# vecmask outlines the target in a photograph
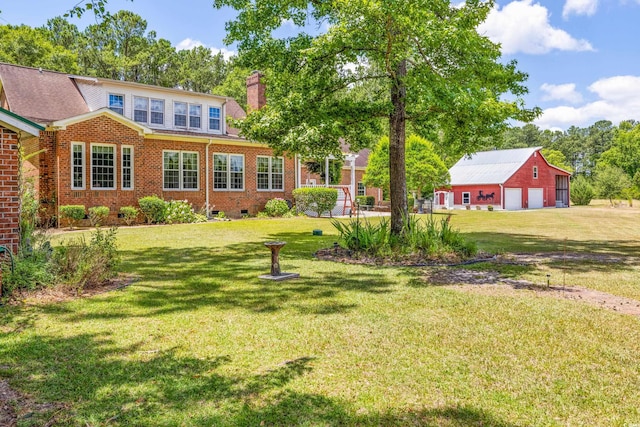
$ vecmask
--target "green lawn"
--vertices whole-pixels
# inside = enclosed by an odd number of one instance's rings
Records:
[[[296,425],[317,426],[351,425],[486,426],[578,425],[627,426],[640,423],[640,319],[573,301],[550,298],[531,292],[492,295],[463,292],[425,282],[420,268],[388,268],[339,264],[313,259],[314,250],[331,245],[337,237],[328,219],[297,218],[282,220],[255,220],[120,229],[121,271],[139,277],[131,287],[98,296],[62,303],[0,307],[0,377],[36,403],[56,404],[22,417],[19,425],[42,425],[52,418],[58,426],[246,426]],[[451,222],[486,251],[510,252],[580,252],[637,258],[640,251],[639,211],[633,209],[573,208],[523,212],[454,211]],[[567,283],[640,299],[640,274],[637,263],[581,262],[515,270],[523,279],[540,280],[550,270],[554,281],[563,274]],[[282,270],[300,273],[301,279],[279,283],[259,280],[256,276],[269,272],[270,258],[263,241],[287,240],[281,255]],[[312,236],[313,229],[323,229],[324,236]]]

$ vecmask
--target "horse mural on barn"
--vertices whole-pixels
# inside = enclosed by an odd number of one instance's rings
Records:
[[[484,195],[482,190],[479,190],[479,193],[476,199],[478,200],[476,201],[493,201],[495,194],[495,192],[485,194]]]

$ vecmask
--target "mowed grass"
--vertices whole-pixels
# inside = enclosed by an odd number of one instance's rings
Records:
[[[640,423],[640,319],[576,302],[545,297],[529,292],[496,295],[461,292],[425,282],[420,268],[395,268],[337,264],[312,258],[314,250],[332,245],[337,237],[328,219],[295,218],[283,220],[254,220],[120,229],[121,272],[138,276],[135,284],[123,290],[64,303],[44,304],[33,301],[18,307],[0,307],[0,377],[38,403],[57,403],[51,409],[21,417],[20,425],[94,426],[322,426],[399,425],[437,426],[628,425]],[[452,223],[485,250],[507,252],[572,252],[635,257],[639,250],[638,210],[574,208],[524,212],[453,211]],[[635,263],[583,262],[513,270],[514,274],[541,280],[549,268],[580,285],[640,298],[640,276]],[[282,270],[300,273],[301,279],[284,282],[262,281],[256,276],[269,272],[270,256],[262,242],[281,239],[288,242],[281,254]],[[313,229],[322,229],[324,236],[312,236]]]

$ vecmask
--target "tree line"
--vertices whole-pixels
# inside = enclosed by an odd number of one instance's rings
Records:
[[[595,196],[606,198],[612,203],[614,198],[633,199],[640,199],[640,123],[633,120],[622,121],[618,126],[607,120],[600,120],[585,128],[573,126],[564,131],[558,130],[543,130],[532,124],[510,128],[486,142],[488,147],[505,148],[543,147],[543,154],[550,163],[573,173],[572,201],[576,204],[586,204]]]
[[[56,17],[48,20],[45,26],[35,28],[25,25],[0,25],[0,61],[15,64],[74,74],[128,81],[233,97],[242,105],[246,107],[246,91],[245,80],[250,71],[237,65],[235,58],[226,60],[221,52],[214,54],[208,47],[196,46],[190,49],[179,50],[167,40],[159,37],[155,31],[147,29],[147,21],[133,12],[122,10],[114,14],[98,15],[98,22],[82,30],[64,17]]]

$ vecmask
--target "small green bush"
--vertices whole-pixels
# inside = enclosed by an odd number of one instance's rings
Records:
[[[578,176],[572,180],[570,194],[570,199],[573,204],[579,206],[585,206],[589,205],[591,201],[595,196],[595,189],[584,176]]]
[[[207,218],[203,215],[195,213],[190,203],[185,200],[176,200],[172,201],[166,202],[166,222],[170,224],[179,223],[193,223],[206,222]]]
[[[163,223],[166,221],[167,211],[167,205],[165,201],[156,195],[146,196],[139,199],[138,203],[142,212],[145,217],[148,224],[157,223]]]
[[[310,188],[300,188],[293,190],[293,195],[298,212],[306,212],[308,211],[315,212],[319,218],[323,213],[328,211],[331,217],[331,211],[336,204],[338,195],[337,190],[333,188],[323,187],[314,187]]]
[[[54,270],[60,282],[70,287],[79,293],[85,288],[100,284],[115,275],[115,268],[118,262],[116,240],[117,228],[113,227],[108,230],[96,229],[91,235],[89,242],[82,236],[63,243],[54,249],[52,260]]]
[[[2,283],[2,296],[8,296],[18,289],[27,290],[31,290],[45,286],[49,286],[55,283],[55,275],[49,262],[49,250],[39,250],[42,248],[34,248],[29,255],[19,254],[15,259],[14,271],[11,270],[11,265],[8,260],[0,266],[2,273],[1,283]]]
[[[106,221],[108,217],[110,212],[110,208],[106,206],[95,206],[97,207],[92,207],[88,209],[89,213],[89,219],[92,226],[97,227],[101,226]]]
[[[85,205],[64,205],[59,207],[59,215],[61,219],[67,221],[71,229],[78,224],[80,220],[84,219],[85,215]]]
[[[375,204],[375,197],[373,196],[357,196],[356,199],[357,203],[361,206],[374,206]]]
[[[123,219],[123,220],[128,227],[135,223],[140,212],[136,207],[130,206],[124,206],[120,208],[119,212]]]
[[[290,209],[285,199],[279,198],[275,198],[268,201],[267,202],[264,210],[267,215],[271,217],[281,217],[286,214]]]

